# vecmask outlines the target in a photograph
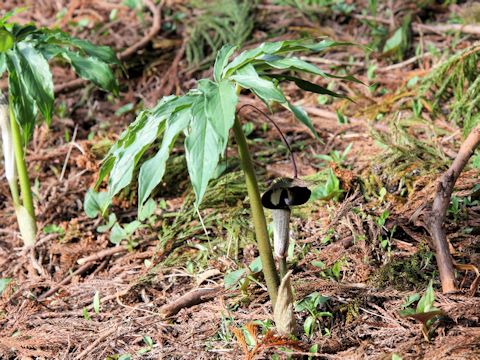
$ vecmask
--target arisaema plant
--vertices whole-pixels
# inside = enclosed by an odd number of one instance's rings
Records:
[[[40,118],[50,125],[54,108],[54,88],[48,60],[57,59],[61,62],[70,64],[76,73],[81,77],[91,81],[101,88],[114,93],[118,93],[118,84],[109,66],[111,64],[119,64],[117,57],[108,46],[96,46],[87,41],[72,37],[62,31],[37,28],[33,25],[22,25],[7,21],[14,13],[9,11],[0,21],[0,79],[5,73],[8,77],[8,98],[0,94],[0,128],[2,137],[5,172],[10,188],[19,227],[25,246],[34,246],[37,227],[34,206],[27,167],[25,161],[25,149]]]
[[[296,118],[311,130],[314,135],[318,136],[306,112],[289,101],[280,87],[281,82],[292,82],[303,90],[342,98],[346,97],[302,78],[297,74],[308,73],[327,78],[359,82],[353,76],[338,76],[327,73],[310,63],[290,55],[302,52],[321,52],[333,47],[349,44],[325,40],[313,44],[299,40],[290,40],[263,44],[256,48],[245,51],[229,61],[237,47],[225,45],[218,53],[213,71],[213,80],[203,79],[198,81],[198,86],[182,96],[166,96],[153,108],[142,111],[109,151],[100,170],[97,188],[108,175],[108,191],[97,193],[89,191],[84,205],[88,213],[93,217],[99,212],[104,215],[113,197],[129,185],[138,166],[138,205],[140,211],[165,173],[166,161],[177,138],[183,133],[188,171],[196,197],[196,207],[200,205],[209,182],[213,176],[229,140],[229,131],[233,128],[248,191],[252,217],[265,278],[272,304],[276,301],[279,283],[267,230],[266,222],[250,152],[236,110],[241,90],[248,90],[262,100],[269,109],[275,102],[291,111]],[[158,144],[155,154],[144,161],[140,161],[145,152]]]

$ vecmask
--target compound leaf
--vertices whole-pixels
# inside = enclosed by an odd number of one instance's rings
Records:
[[[29,42],[22,42],[17,45],[18,51],[16,51],[21,67],[21,79],[28,90],[29,94],[34,99],[37,106],[49,126],[52,117],[54,102],[54,94],[52,76],[48,63],[39,51],[34,48]]]

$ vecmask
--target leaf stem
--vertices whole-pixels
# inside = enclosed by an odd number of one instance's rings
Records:
[[[262,204],[261,203],[260,193],[247,143],[238,117],[236,115],[233,127],[235,137],[239,151],[239,156],[245,176],[248,194],[250,202],[252,217],[264,275],[267,287],[273,307],[275,307],[278,292],[279,278],[276,269],[268,234],[266,221]]]
[[[13,102],[11,99],[9,102],[10,122],[12,131],[15,159],[17,170],[20,186],[23,205],[36,224],[36,220],[31,189],[30,182],[26,165],[25,160],[21,136],[20,129],[15,117],[13,109]]]

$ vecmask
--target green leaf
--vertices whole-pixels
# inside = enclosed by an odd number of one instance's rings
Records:
[[[304,331],[305,335],[310,336],[314,333],[313,332],[315,325],[315,321],[316,319],[312,316],[308,316],[305,321],[304,324]]]
[[[266,50],[270,50],[270,53],[274,53],[275,51],[281,49],[281,41],[276,43],[265,43],[256,48],[244,51],[238,56],[229,63],[223,70],[223,77],[227,77],[232,74],[238,69],[244,66],[263,54],[264,54]],[[268,47],[268,49],[265,48]]]
[[[228,132],[233,125],[235,114],[235,109],[238,99],[233,84],[227,80],[224,80],[218,84],[208,81],[200,82],[200,90],[204,93],[195,102],[192,106],[191,112],[192,116],[191,126],[191,130],[185,141],[186,149],[186,156],[189,173],[196,196],[196,207],[200,204],[209,181],[214,175],[220,156],[224,152],[228,139]]]
[[[337,42],[329,40],[322,40],[321,42],[314,44],[306,44],[304,40],[286,40],[286,41],[262,43],[259,47],[244,51],[223,69],[223,76],[227,77],[233,74],[238,69],[249,63],[259,60],[264,54],[275,55],[292,52],[300,51],[319,52],[328,48],[337,46],[352,45],[351,43],[343,42]]]
[[[18,44],[28,36],[33,33],[37,31],[37,27],[31,24],[24,25],[20,25],[16,23],[14,23],[12,29],[12,34],[15,38],[15,42]]]
[[[65,49],[59,54],[68,61],[69,61],[77,74],[81,77],[90,81],[91,81],[101,88],[114,94],[118,94],[118,83],[109,66],[104,62],[94,57],[84,57],[77,53]]]
[[[100,298],[99,291],[97,290],[93,298],[93,306],[94,312],[98,315],[100,311]]]
[[[37,106],[48,125],[50,124],[53,112],[54,96],[53,84],[52,77],[48,63],[39,51],[38,52],[29,42],[23,42],[18,45],[17,55],[21,66],[21,71],[20,73],[22,82],[24,83],[29,92],[30,96],[34,99]]]
[[[294,105],[289,102],[287,104],[287,108],[293,113],[295,117],[307,127],[317,139],[321,139],[320,138],[313,125],[308,115],[301,107],[297,106]]]
[[[115,64],[121,66],[121,62],[120,62],[112,48],[108,46],[101,46],[95,45],[89,41],[72,37],[65,33],[61,33],[63,34],[59,37],[67,43],[79,49],[88,55],[99,59],[108,64]]]
[[[129,112],[133,110],[134,106],[134,104],[132,103],[127,103],[116,110],[114,114],[116,115],[114,116],[120,116]]]
[[[260,256],[258,256],[250,263],[249,268],[252,273],[259,273],[261,270],[262,272],[262,264]]]
[[[342,193],[343,192],[340,188],[340,182],[331,168],[326,170],[327,179],[325,183],[318,186],[315,186],[312,190],[311,200],[330,200],[332,199],[337,200]]]
[[[220,82],[222,78],[222,73],[224,69],[228,62],[229,58],[238,47],[238,46],[229,45],[227,44],[222,47],[218,52],[214,66],[214,78],[216,82]]]
[[[418,293],[414,293],[414,294],[408,296],[402,304],[401,306],[405,308],[410,306],[412,304],[420,299],[420,295]]]
[[[224,285],[225,289],[229,289],[237,284],[240,280],[246,273],[246,269],[240,269],[227,273],[224,277]]]
[[[28,90],[20,79],[21,66],[16,52],[11,51],[7,55],[7,67],[9,74],[8,80],[9,86],[9,93],[10,97],[9,100],[13,105],[13,109],[16,120],[20,127],[22,132],[23,143],[26,144],[32,135],[34,130],[37,111],[34,100],[30,95]]]
[[[237,284],[240,280],[247,272],[245,268],[243,268],[227,273],[224,278],[224,285],[227,290]],[[257,273],[261,271],[262,271],[262,267],[261,258],[257,257],[249,264],[249,268],[252,273]]]
[[[392,36],[388,39],[387,40],[384,46],[383,51],[385,53],[398,50],[402,45],[402,44],[405,40],[404,39],[404,32],[402,28],[403,27],[399,27]]]
[[[91,320],[91,317],[89,313],[87,308],[85,306],[82,311],[82,314],[85,320]]]
[[[139,176],[138,196],[139,202],[139,213],[142,212],[143,205],[157,185],[159,184],[164,174],[167,159],[177,137],[189,124],[191,119],[190,110],[191,109],[187,108],[177,112],[167,119],[161,147],[158,152],[141,166]]]
[[[124,230],[128,237],[129,236],[130,236],[137,230],[142,226],[141,222],[137,220],[135,220],[129,223],[124,226]]]
[[[7,20],[13,16],[26,10],[27,10],[28,7],[18,7],[5,13],[3,17],[0,18],[0,25],[3,25]]]
[[[111,231],[110,236],[110,240],[113,244],[118,245],[120,244],[122,240],[127,239],[128,235],[124,229],[117,223],[115,223],[112,228]]]
[[[117,220],[115,213],[111,213],[109,216],[108,221],[106,224],[98,226],[96,230],[98,231],[96,232],[102,233],[106,232],[111,229],[116,222]]]
[[[325,72],[320,69],[316,66],[298,58],[292,57],[288,58],[277,56],[266,56],[262,59],[267,64],[276,69],[286,69],[303,72],[306,72],[322,76],[323,77],[327,77]]]
[[[102,217],[106,212],[110,203],[111,199],[108,192],[97,192],[92,189],[89,189],[86,194],[83,206],[84,206],[84,210],[86,214],[90,218],[95,218],[99,213]]]
[[[282,92],[278,89],[272,81],[261,78],[256,71],[253,65],[249,64],[237,70],[235,74],[230,77],[230,78],[238,83],[241,87],[249,89],[253,92],[259,97],[268,105],[273,101],[277,102],[282,103],[286,102],[286,99]]]
[[[433,289],[433,281],[431,280],[424,294],[419,301],[417,305],[416,312],[417,313],[424,313],[429,312],[433,310],[438,310],[433,306],[435,299],[435,293]]]
[[[0,278],[0,295],[2,295],[2,294],[5,290],[12,280],[12,278]]]
[[[218,136],[221,142],[220,145],[224,150],[228,141],[229,132],[234,123],[236,106],[238,102],[238,97],[236,93],[234,84],[227,80],[223,80],[216,84],[209,82],[208,89],[206,96],[205,110],[207,116]]]
[[[111,156],[115,159],[110,173],[109,184],[109,193],[112,197],[129,184],[130,184],[134,170],[140,158],[144,152],[164,129],[166,120],[164,116],[157,116],[148,111],[143,111],[138,116],[134,123],[130,125],[127,131],[128,141],[122,142],[116,142],[122,144],[115,150]]]
[[[1,78],[6,69],[6,55],[4,53],[0,53],[0,78]]]
[[[157,206],[157,205],[154,199],[149,199],[143,206],[139,207],[138,213],[138,217],[140,221],[144,221],[151,217],[154,213]]]
[[[336,75],[325,72],[314,65],[298,58],[294,57],[287,58],[275,55],[265,55],[262,59],[267,64],[272,67],[276,69],[290,70],[298,72],[305,72],[321,76],[325,78],[333,78],[346,80],[362,84],[364,83],[350,75],[344,76]],[[266,70],[263,66],[261,70]]]
[[[311,265],[317,267],[321,269],[325,269],[326,267],[325,263],[319,260],[314,260],[316,261],[311,261]]]
[[[416,313],[415,309],[409,307],[405,309],[399,311],[399,314],[404,317],[408,317],[416,314]]]
[[[109,193],[112,198],[121,190],[131,182],[133,174],[139,160],[145,151],[165,130],[167,125],[174,120],[167,121],[174,113],[190,106],[194,99],[192,96],[185,96],[178,98],[174,96],[170,96],[162,99],[154,109],[142,111],[137,117],[135,121],[124,131],[117,142],[110,150],[100,171],[99,177],[97,185],[109,174]],[[143,173],[141,183],[141,193],[139,198],[144,202],[152,190],[148,191],[150,185],[146,182],[145,173]],[[147,173],[153,177],[152,172]]]
[[[284,80],[292,81],[301,89],[307,91],[319,94],[328,95],[339,98],[343,98],[352,100],[345,95],[334,92],[326,88],[303,79],[292,76],[281,74],[271,74],[263,73],[262,75],[274,78],[280,81],[286,81]]]
[[[154,343],[151,337],[147,335],[144,335],[143,338],[143,340],[147,346],[152,347],[153,347]]]
[[[4,28],[0,28],[0,53],[3,53],[13,48],[14,44],[14,38],[12,34]]]
[[[63,235],[65,234],[65,230],[61,227],[55,224],[46,224],[42,230],[42,232],[45,234],[52,234],[57,233],[55,234]]]
[[[348,118],[344,115],[338,109],[336,112],[338,124],[348,124]]]

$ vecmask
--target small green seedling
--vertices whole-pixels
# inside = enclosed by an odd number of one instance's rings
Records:
[[[333,163],[337,165],[338,166],[343,166],[343,165],[347,158],[347,156],[351,149],[353,144],[349,144],[342,153],[337,150],[332,151],[327,155],[322,154],[318,155],[314,155],[314,157],[324,161],[326,163]]]
[[[0,278],[0,297],[6,288],[7,290],[8,285],[12,282],[12,278]]]
[[[318,200],[322,200],[327,201],[329,200],[338,201],[343,192],[340,186],[340,182],[332,169],[328,168],[321,172],[326,175],[326,181],[321,183],[317,185],[312,188],[312,194],[310,198],[311,201]]]
[[[125,354],[118,354],[110,355],[106,357],[106,360],[130,360],[132,359],[132,355],[128,353],[123,353]]]
[[[225,289],[230,289],[239,283],[242,289],[246,289],[251,279],[249,275],[253,275],[262,271],[262,267],[261,258],[257,257],[248,267],[243,268],[227,273],[224,278],[224,283]]]
[[[146,346],[141,348],[137,352],[138,355],[142,355],[147,353],[151,351],[152,350],[155,343],[151,337],[147,335],[144,335],[143,338],[143,342],[144,342]]]
[[[135,220],[129,223],[128,223],[123,226],[118,223],[114,224],[111,230],[110,239],[111,242],[116,245],[120,244],[123,240],[127,240],[127,248],[130,250],[136,247],[138,244],[133,238],[133,234],[140,228],[142,227],[142,222]]]
[[[317,260],[312,261],[311,264],[312,265],[321,269],[320,276],[338,281],[340,281],[342,268],[345,263],[345,260],[341,259],[342,260],[337,260],[331,267],[327,267],[325,263],[321,261]]]
[[[431,331],[433,325],[439,316],[443,314],[443,311],[435,307],[434,308],[435,297],[435,293],[433,289],[433,281],[430,281],[428,286],[423,296],[421,297],[417,294],[408,297],[402,306],[403,310],[400,311],[400,315],[404,317],[410,317],[422,323],[422,333],[427,341],[429,341],[432,334]],[[412,308],[410,305],[417,301],[418,300],[416,308]]]
[[[65,231],[62,227],[55,224],[47,224],[42,230],[44,234],[57,234],[61,236],[65,235]]]
[[[329,298],[321,295],[317,292],[313,292],[298,302],[295,306],[295,310],[298,312],[305,311],[309,314],[305,320],[304,325],[304,332],[309,338],[313,335],[317,327],[318,320],[324,317],[333,317],[332,313],[327,311],[320,311],[318,307],[325,307],[329,299]],[[324,328],[324,335],[329,335],[330,333],[329,328]]]
[[[54,90],[52,77],[48,61],[58,59],[65,63],[69,63],[79,76],[91,81],[104,90],[118,94],[118,84],[108,64],[120,64],[114,52],[107,46],[96,46],[85,40],[75,38],[61,31],[44,28],[38,28],[31,24],[21,25],[7,21],[16,13],[12,10],[0,18],[0,79],[6,71],[8,78],[8,99],[0,93],[0,129],[2,138],[5,172],[11,193],[19,227],[25,246],[34,246],[37,228],[31,187],[26,165],[24,151],[32,135],[40,115],[49,126],[53,115],[54,105]]]

